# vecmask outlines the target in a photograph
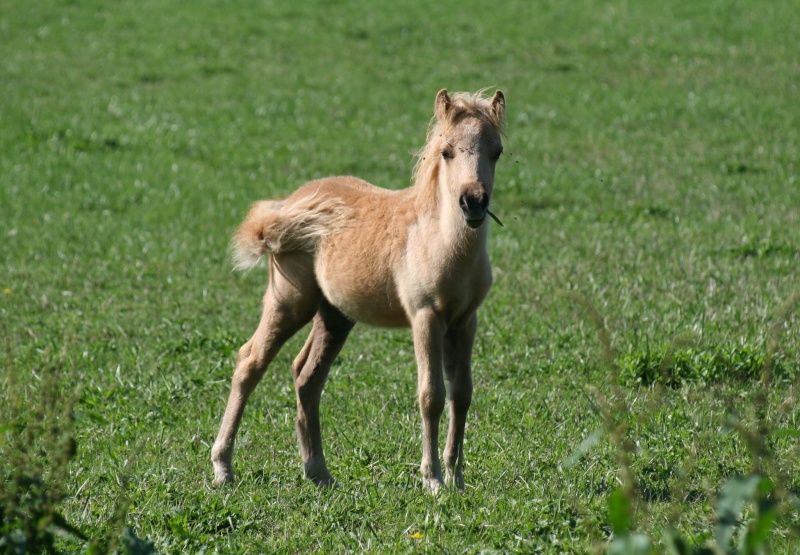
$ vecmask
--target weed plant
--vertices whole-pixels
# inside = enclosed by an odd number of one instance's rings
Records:
[[[60,367],[44,367],[34,374],[38,387],[27,387],[20,383],[20,378],[14,370],[9,356],[6,361],[9,370],[3,388],[3,398],[7,400],[0,413],[2,475],[0,481],[3,485],[0,496],[3,512],[0,524],[0,549],[4,553],[56,553],[56,543],[59,537],[70,537],[74,540],[87,540],[85,536],[64,518],[61,505],[68,494],[68,464],[75,454],[75,444],[72,432],[72,412],[74,401],[65,400],[59,384]]]
[[[797,304],[794,300],[782,311],[768,338],[768,352],[761,354],[750,352],[704,354],[694,357],[694,364],[687,364],[686,349],[679,351],[684,356],[675,356],[675,349],[669,348],[661,360],[657,373],[645,366],[651,384],[656,384],[653,403],[659,404],[663,386],[678,387],[682,379],[706,384],[709,372],[721,371],[719,378],[754,379],[754,400],[747,415],[741,415],[735,405],[728,407],[728,427],[737,433],[749,452],[750,468],[748,474],[734,475],[721,486],[716,503],[716,521],[713,537],[709,540],[706,534],[684,536],[677,528],[682,511],[677,504],[669,516],[661,538],[657,540],[635,530],[636,513],[647,513],[649,492],[640,485],[633,460],[643,455],[635,438],[629,436],[629,423],[635,419],[647,419],[624,401],[626,392],[617,384],[621,371],[605,323],[596,309],[584,296],[572,295],[584,316],[594,327],[601,344],[611,383],[612,397],[607,397],[595,391],[591,405],[599,417],[616,455],[619,486],[608,497],[608,517],[612,537],[605,551],[610,555],[645,555],[655,552],[664,552],[673,555],[709,555],[730,554],[753,555],[773,553],[771,541],[773,529],[782,522],[794,548],[800,546],[800,495],[793,487],[792,478],[785,473],[772,448],[776,436],[800,437],[798,430],[785,430],[776,425],[797,402],[792,386],[778,408],[770,407],[770,391],[775,386],[776,358],[780,332]],[[602,436],[596,430],[565,463],[572,467]],[[677,479],[670,485],[674,493],[684,493],[686,468],[676,469]],[[625,357],[621,362],[630,366],[631,358]],[[790,457],[799,455],[796,444]]]
[[[152,544],[136,537],[132,530],[125,526],[127,500],[124,494],[127,478],[120,476],[120,492],[115,510],[98,536],[89,538],[63,515],[63,501],[71,495],[68,489],[69,463],[75,457],[77,446],[73,435],[75,401],[78,397],[78,390],[69,390],[61,380],[66,364],[64,359],[49,365],[50,353],[42,353],[43,365],[25,374],[15,366],[8,336],[4,333],[6,371],[2,385],[3,398],[7,400],[0,409],[0,460],[2,464],[0,503],[3,509],[0,522],[0,553],[12,555],[45,553],[49,554],[79,552],[95,555],[121,553],[125,555],[147,555],[154,552]]]

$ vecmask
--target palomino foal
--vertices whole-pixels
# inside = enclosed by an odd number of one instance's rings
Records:
[[[486,247],[488,231],[487,213],[494,185],[495,165],[502,152],[501,134],[505,115],[505,97],[499,89],[489,101],[479,93],[449,95],[444,89],[437,94],[426,146],[419,153],[412,187],[396,191],[380,189],[354,177],[332,177],[306,183],[285,200],[256,202],[234,238],[234,254],[239,268],[252,267],[262,255],[269,254],[269,277],[260,323],[253,337],[239,350],[228,401],[212,453],[216,484],[233,481],[232,458],[235,438],[247,400],[283,343],[313,319],[312,331],[292,366],[297,402],[296,426],[305,476],[321,486],[333,483],[323,455],[319,413],[320,398],[329,369],[356,321],[379,326],[411,326],[418,370],[418,394],[423,432],[421,471],[425,485],[435,492],[447,481],[463,488],[463,447],[465,422],[472,395],[471,354],[477,326],[476,311],[491,287],[492,275]],[[450,389],[449,424],[444,454],[445,476],[443,480],[438,450],[438,429],[446,398],[445,379]]]

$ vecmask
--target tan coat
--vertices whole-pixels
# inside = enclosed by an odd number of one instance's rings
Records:
[[[411,326],[418,368],[418,393],[423,422],[422,474],[425,484],[435,492],[444,484],[438,453],[438,425],[445,402],[445,377],[451,389],[449,430],[444,452],[446,477],[461,488],[464,424],[472,393],[470,357],[477,324],[476,311],[491,286],[491,269],[486,249],[489,201],[493,191],[495,164],[502,151],[501,133],[505,114],[505,100],[500,90],[488,101],[480,93],[448,95],[444,89],[436,96],[435,111],[426,146],[420,151],[413,186],[399,191],[381,189],[354,177],[334,177],[308,182],[283,201],[268,200],[255,203],[234,239],[234,257],[238,268],[251,268],[262,255],[270,255],[270,280],[264,300],[263,316],[255,334],[240,350],[228,403],[212,453],[216,483],[231,481],[233,444],[246,400],[283,343],[313,318],[314,322],[310,336],[293,365],[298,407],[297,427],[305,475],[319,485],[333,482],[324,460],[319,423],[319,399],[329,368],[356,321],[378,326]]]

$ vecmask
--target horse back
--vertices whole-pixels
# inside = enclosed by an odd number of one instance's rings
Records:
[[[319,287],[329,301],[351,319],[373,325],[392,327],[404,327],[409,325],[407,314],[399,295],[396,281],[397,267],[406,248],[407,231],[414,219],[414,205],[409,189],[394,191],[377,187],[357,178],[347,176],[326,178],[307,183],[286,199],[287,203],[299,202],[304,197],[311,195],[324,199],[337,198],[350,210],[347,223],[321,240],[314,255],[315,276]]]

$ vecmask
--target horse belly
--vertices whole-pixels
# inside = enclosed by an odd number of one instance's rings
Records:
[[[316,271],[318,283],[328,301],[352,320],[370,325],[386,327],[405,327],[409,325],[407,314],[400,300],[390,271],[386,268],[382,268],[377,259],[354,261],[348,262],[342,259],[326,260],[321,256],[318,260]]]

